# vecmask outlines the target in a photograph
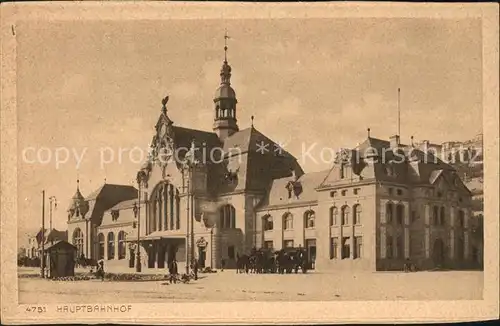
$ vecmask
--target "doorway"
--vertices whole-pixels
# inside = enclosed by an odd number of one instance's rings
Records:
[[[204,247],[198,246],[198,264],[199,268],[205,268],[206,260],[206,247]]]
[[[435,265],[440,266],[444,263],[444,259],[445,253],[444,243],[442,239],[436,239],[434,243],[433,250],[433,258]]]
[[[315,268],[316,252],[316,240],[314,239],[307,239],[305,243],[306,247],[307,254],[308,260],[308,267],[309,269],[313,269]]]

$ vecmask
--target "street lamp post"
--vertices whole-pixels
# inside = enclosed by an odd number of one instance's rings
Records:
[[[191,259],[192,261],[194,258],[194,223],[195,207],[194,203],[193,180],[193,169],[200,163],[195,157],[195,144],[194,140],[192,140],[190,149],[186,155],[184,162],[184,171],[187,172],[187,201],[186,199],[187,207],[187,221],[186,246],[187,246],[190,241],[189,250],[186,248],[186,273],[189,274],[189,266],[190,262],[188,253],[190,253]],[[191,209],[188,208],[191,206]]]
[[[141,199],[141,195],[142,189],[141,191],[142,177],[139,171],[138,177],[137,175],[138,191],[138,206],[136,202],[134,205],[134,214],[137,219],[137,238],[136,259],[136,272],[141,272],[142,266],[141,267],[140,250],[140,219],[141,221],[140,213]]]
[[[55,196],[50,196],[52,197],[49,197],[50,210],[49,221],[49,233],[51,229],[52,231],[52,209],[54,203],[54,209],[58,208],[57,207],[57,200]]]

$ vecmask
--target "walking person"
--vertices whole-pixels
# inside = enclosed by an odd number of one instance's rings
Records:
[[[169,267],[170,277],[170,283],[172,283],[172,280],[175,284],[177,281],[178,268],[177,263],[175,257],[171,262]]]
[[[223,257],[221,260],[221,268],[222,266],[221,270],[223,273],[225,266],[225,261]]]
[[[102,260],[101,259],[98,263],[96,276],[101,278],[101,281],[104,281],[105,272],[104,271],[104,261]]]

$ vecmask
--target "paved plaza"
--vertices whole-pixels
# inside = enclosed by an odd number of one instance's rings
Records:
[[[19,303],[108,303],[159,302],[241,301],[249,300],[260,301],[287,301],[364,300],[469,300],[482,299],[483,279],[483,272],[475,271],[451,271],[407,273],[395,272],[318,273],[281,275],[269,274],[237,274],[232,269],[222,272],[207,274],[200,274],[199,280],[186,284],[176,284],[168,285],[163,281],[115,282],[95,280],[83,281],[54,281],[37,278],[19,278]],[[28,273],[26,270],[19,273]]]

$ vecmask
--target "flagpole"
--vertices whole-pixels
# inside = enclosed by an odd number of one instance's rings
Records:
[[[41,277],[45,279],[45,249],[44,251],[45,236],[45,190],[42,190],[42,225],[41,234],[42,232],[41,239],[41,257],[40,261],[41,271]]]

